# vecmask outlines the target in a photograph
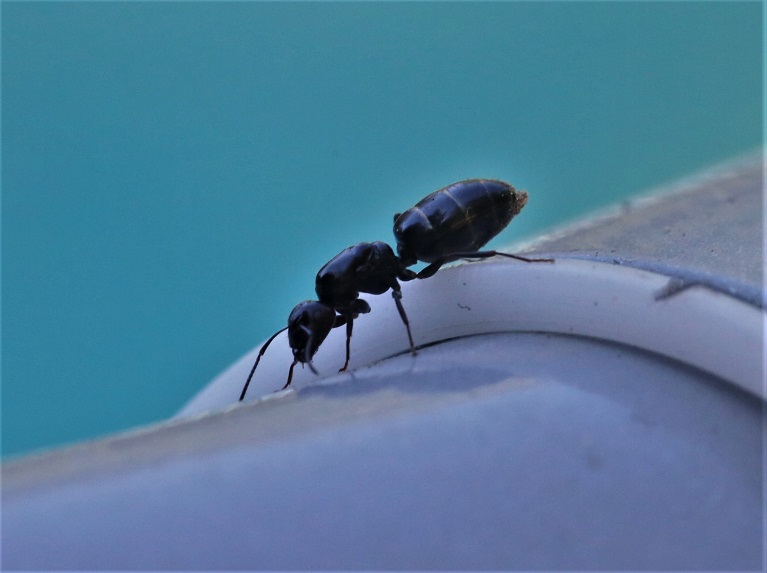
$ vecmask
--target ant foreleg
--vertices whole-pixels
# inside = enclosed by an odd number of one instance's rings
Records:
[[[353,330],[353,320],[361,314],[368,314],[371,310],[369,305],[364,299],[357,299],[352,303],[351,307],[337,316],[333,328],[346,324],[346,354],[344,366],[338,372],[343,372],[347,370],[350,359],[350,342]]]
[[[294,359],[289,369],[289,375],[286,384],[282,387],[281,391],[287,389],[290,385],[292,381],[293,374],[294,368],[298,361],[297,359]],[[311,367],[311,362],[310,365]]]
[[[243,401],[249,385],[262,356],[263,356],[266,350],[271,343],[276,337],[278,335],[289,328],[287,327],[279,330],[270,337],[262,347],[252,368],[240,396],[239,401]]]

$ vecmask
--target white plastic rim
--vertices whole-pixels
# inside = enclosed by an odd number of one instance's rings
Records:
[[[446,268],[427,280],[403,283],[403,301],[417,346],[464,336],[502,332],[538,332],[590,337],[635,347],[665,356],[712,374],[764,400],[767,396],[764,377],[764,335],[765,313],[732,297],[700,287],[692,287],[662,300],[655,297],[669,283],[667,276],[624,266],[581,260],[559,259],[554,263],[525,263],[496,259]],[[389,293],[377,296],[363,295],[373,310],[355,321],[349,371],[409,350],[406,332]],[[185,417],[237,404],[240,392],[262,344],[258,345],[202,390],[177,416]],[[244,401],[271,397],[284,385],[292,358],[285,332],[277,336],[260,362]],[[314,364],[324,378],[336,375],[345,358],[345,327],[334,329],[315,355]],[[292,387],[297,388],[319,380],[308,368],[296,367]]]

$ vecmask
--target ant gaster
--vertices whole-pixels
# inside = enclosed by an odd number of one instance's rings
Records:
[[[398,280],[406,281],[431,277],[445,264],[460,259],[480,259],[499,255],[527,262],[552,262],[552,259],[534,259],[493,250],[481,251],[482,247],[504,229],[527,202],[528,194],[504,182],[495,180],[473,179],[459,182],[429,194],[412,208],[394,216],[394,233],[397,243],[397,256],[388,244],[378,241],[371,243],[359,243],[345,249],[322,267],[316,277],[316,291],[319,301],[304,301],[294,308],[288,319],[288,326],[278,331],[262,346],[240,396],[242,401],[260,360],[270,344],[278,334],[286,330],[294,358],[283,390],[291,384],[294,367],[298,362],[306,363],[315,374],[312,358],[332,328],[346,325],[346,360],[339,372],[347,369],[350,357],[350,342],[355,317],[370,312],[369,304],[359,297],[360,293],[382,294],[390,290],[408,335],[411,353],[416,354],[408,319],[401,301],[402,295]],[[429,264],[417,273],[407,268],[420,261]]]

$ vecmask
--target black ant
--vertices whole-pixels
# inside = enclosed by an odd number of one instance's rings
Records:
[[[399,282],[432,277],[444,264],[461,259],[480,259],[499,255],[527,262],[553,262],[553,259],[534,259],[493,250],[481,251],[482,247],[504,229],[526,204],[528,196],[525,191],[517,191],[512,185],[496,180],[473,179],[458,182],[430,194],[408,210],[394,216],[394,233],[397,243],[397,256],[388,244],[381,242],[359,243],[345,249],[322,267],[316,277],[316,291],[319,301],[305,301],[296,306],[290,314],[287,326],[273,334],[261,348],[240,396],[242,401],[259,362],[269,345],[279,333],[287,330],[289,343],[294,357],[284,389],[291,384],[294,367],[299,362],[306,364],[317,374],[311,360],[333,327],[346,326],[346,360],[339,372],[347,370],[350,357],[350,344],[354,318],[371,311],[368,303],[359,297],[360,293],[382,294],[390,290],[408,335],[411,353],[416,354],[409,322],[401,301],[402,295]],[[418,273],[406,268],[419,262],[429,263]]]

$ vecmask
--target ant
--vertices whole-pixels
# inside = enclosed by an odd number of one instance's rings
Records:
[[[350,357],[350,342],[355,318],[370,311],[369,303],[360,298],[360,293],[382,294],[390,290],[407,333],[412,355],[416,353],[408,318],[401,301],[402,297],[399,281],[430,278],[445,264],[461,259],[482,259],[498,255],[526,262],[554,262],[549,258],[537,259],[491,250],[479,250],[505,228],[527,203],[528,194],[524,191],[518,191],[510,184],[498,180],[472,179],[458,182],[429,194],[406,212],[394,214],[394,234],[397,244],[397,255],[385,242],[359,243],[343,250],[320,269],[316,277],[316,291],[319,301],[303,301],[295,307],[288,318],[288,325],[271,336],[261,348],[240,396],[242,402],[261,358],[276,336],[286,330],[294,358],[283,390],[291,385],[294,367],[297,363],[308,364],[313,373],[318,373],[312,363],[313,356],[333,328],[346,325],[346,360],[339,372],[347,370]],[[408,268],[420,261],[428,264],[419,273]]]

